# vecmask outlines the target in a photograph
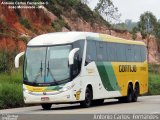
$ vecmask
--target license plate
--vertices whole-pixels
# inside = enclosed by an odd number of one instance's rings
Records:
[[[49,101],[49,97],[41,97],[41,101]]]

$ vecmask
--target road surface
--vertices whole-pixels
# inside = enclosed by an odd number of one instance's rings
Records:
[[[50,110],[44,110],[40,107],[42,106],[25,107],[21,108],[16,108],[10,109],[0,110],[0,114],[38,114],[98,114],[103,114],[115,113],[126,114],[130,113],[132,114],[136,113],[140,114],[147,113],[156,114],[160,114],[160,95],[156,96],[147,96],[139,97],[137,102],[131,103],[119,103],[117,100],[113,99],[109,99],[105,100],[104,104],[100,106],[95,106],[88,108],[82,108],[78,105],[80,104],[70,104],[52,105],[52,109]]]

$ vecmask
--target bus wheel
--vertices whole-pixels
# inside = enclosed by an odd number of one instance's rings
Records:
[[[136,84],[134,89],[133,96],[132,102],[133,100],[133,102],[137,102],[137,101],[139,94],[139,84]]]
[[[85,108],[87,108],[91,106],[92,100],[92,93],[91,88],[90,90],[88,86],[86,89],[85,96],[85,100],[80,102],[80,105]]]
[[[127,96],[118,98],[119,102],[125,102],[129,103],[133,101],[133,87],[130,85],[128,85],[128,89]]]
[[[104,103],[104,99],[97,99],[99,100],[94,100],[92,101],[92,105],[102,105]]]
[[[133,87],[130,85],[128,85],[128,93],[126,97],[126,102],[128,103],[132,102],[133,96]]]
[[[47,103],[43,103],[45,104],[41,104],[42,108],[45,110],[50,110],[52,105],[53,104]]]

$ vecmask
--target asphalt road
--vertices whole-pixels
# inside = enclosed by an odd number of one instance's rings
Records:
[[[6,113],[15,114],[98,114],[96,113],[101,114],[115,113],[126,114],[130,113],[133,114],[135,113],[140,114],[146,113],[155,114],[160,114],[160,95],[156,96],[147,96],[139,97],[137,102],[131,103],[119,103],[117,100],[113,99],[109,99],[105,100],[104,104],[100,106],[95,106],[88,108],[82,108],[78,105],[80,104],[70,104],[52,105],[52,109],[50,110],[44,110],[39,106],[27,107],[10,109],[0,110],[0,114],[8,114]]]

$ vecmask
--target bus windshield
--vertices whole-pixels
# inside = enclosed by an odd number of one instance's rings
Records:
[[[31,83],[42,83],[60,84],[69,81],[70,77],[70,68],[68,64],[68,56],[71,49],[71,45],[62,45],[60,46],[42,47],[28,47],[26,51],[25,57],[24,72],[24,81]]]

